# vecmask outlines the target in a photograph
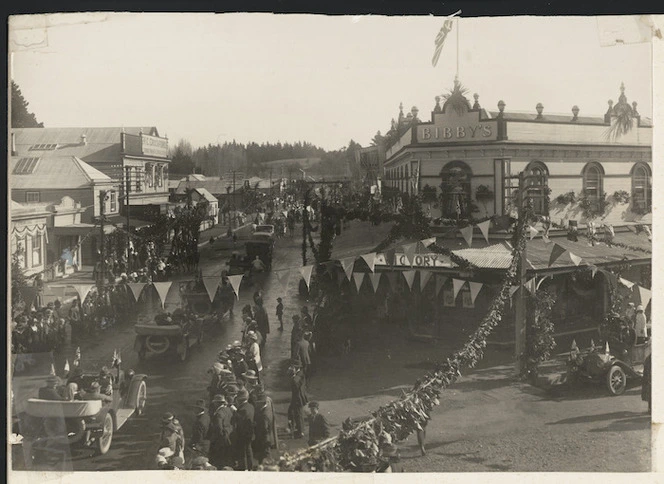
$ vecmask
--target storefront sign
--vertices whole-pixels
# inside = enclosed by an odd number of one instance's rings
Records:
[[[452,267],[450,260],[446,257],[442,255],[433,253],[427,254],[414,254],[412,262],[412,267],[436,267],[447,268]],[[396,253],[395,255],[394,266],[399,267],[411,267],[411,264],[405,254],[401,253]],[[384,254],[377,254],[375,261],[375,266],[383,266],[387,265]]]
[[[438,142],[453,142],[497,140],[497,120],[480,120],[479,112],[468,112],[460,116],[453,114],[444,113],[435,115],[434,123],[430,124],[417,125],[417,142],[421,143]]]
[[[144,134],[141,134],[141,138],[142,150],[143,155],[149,156],[168,157],[168,140],[166,139],[148,135]]]

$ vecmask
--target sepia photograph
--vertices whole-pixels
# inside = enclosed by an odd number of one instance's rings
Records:
[[[7,452],[9,473],[29,484],[53,473],[148,471],[156,483],[166,471],[377,473],[499,473],[649,473],[656,470],[652,416],[653,276],[655,102],[653,50],[662,51],[664,15],[532,16],[467,16],[451,9],[444,15],[333,15],[253,13],[48,13],[8,17],[7,245]]]

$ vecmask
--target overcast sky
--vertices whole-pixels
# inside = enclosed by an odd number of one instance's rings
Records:
[[[572,105],[579,105],[581,115],[603,115],[609,99],[618,100],[620,82],[625,82],[628,101],[638,101],[640,114],[651,118],[651,47],[647,43],[600,48],[596,17],[534,17],[462,18],[449,35],[436,69],[431,64],[435,38],[444,21],[439,17],[330,16],[251,14],[90,14],[88,23],[77,23],[80,16],[31,17],[31,27],[48,23],[55,26],[25,30],[27,17],[17,18],[21,44],[12,56],[12,74],[37,117],[48,127],[119,126],[155,126],[175,142],[183,137],[195,146],[226,141],[287,142],[308,141],[327,149],[339,149],[352,139],[366,146],[378,129],[385,134],[402,101],[407,112],[414,105],[420,109],[420,118],[428,120],[437,96],[451,88],[456,70],[457,32],[459,26],[459,78],[485,109],[496,110],[498,100],[505,100],[507,111],[533,111],[539,101],[548,113],[571,113]]]

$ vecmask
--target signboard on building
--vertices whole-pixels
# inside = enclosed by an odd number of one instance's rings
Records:
[[[417,143],[424,143],[458,142],[479,141],[496,141],[498,135],[497,120],[481,120],[479,111],[469,111],[460,116],[454,112],[446,113],[435,113],[433,123],[424,123],[417,126]]]
[[[412,267],[433,267],[448,268],[452,267],[450,260],[445,256],[434,253],[430,253],[426,254],[414,254],[412,262]],[[401,253],[395,253],[394,266],[397,267],[411,267],[411,264],[405,254]],[[387,265],[386,263],[384,254],[376,254],[375,266],[383,266]]]
[[[142,151],[143,155],[148,156],[155,156],[160,157],[167,158],[169,153],[168,150],[168,139],[148,135],[144,134],[141,134],[141,141]]]

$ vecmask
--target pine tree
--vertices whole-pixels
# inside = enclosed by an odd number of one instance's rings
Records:
[[[28,112],[28,107],[29,103],[24,98],[18,85],[12,80],[11,83],[12,94],[11,105],[11,128],[21,128],[44,127],[43,123],[38,122],[34,113]]]

